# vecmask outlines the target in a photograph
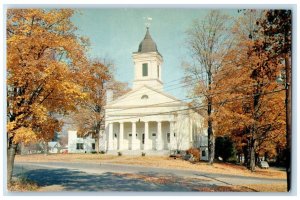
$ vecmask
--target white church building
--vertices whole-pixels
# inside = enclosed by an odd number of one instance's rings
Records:
[[[108,153],[115,154],[120,151],[123,154],[139,154],[143,152],[147,154],[167,154],[174,150],[186,150],[191,147],[201,148],[201,159],[207,160],[207,130],[204,126],[203,117],[188,107],[187,103],[180,100],[165,92],[162,78],[163,58],[159,52],[156,43],[152,40],[148,27],[145,36],[138,48],[138,51],[132,54],[134,66],[134,78],[132,90],[116,99],[112,100],[108,99],[107,105],[105,107],[105,131],[100,142],[100,149]]]

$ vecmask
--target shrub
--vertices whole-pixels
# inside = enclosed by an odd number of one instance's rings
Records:
[[[190,148],[185,152],[188,154],[193,155],[194,159],[194,161],[200,161],[200,153],[199,149],[195,148]]]

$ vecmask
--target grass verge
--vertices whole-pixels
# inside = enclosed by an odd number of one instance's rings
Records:
[[[22,192],[37,191],[40,187],[34,182],[23,177],[21,177],[14,180],[9,184],[8,185],[8,191],[13,192]]]

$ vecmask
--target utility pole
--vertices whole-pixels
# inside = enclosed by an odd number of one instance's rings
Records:
[[[292,75],[291,70],[291,65],[289,56],[286,53],[285,60],[286,82],[285,88],[286,90],[286,97],[285,101],[286,107],[286,163],[287,183],[287,191],[290,191],[291,187],[291,161],[292,163],[291,156],[291,148],[292,146],[291,141],[291,137],[292,115],[291,102],[292,98],[292,94],[291,75]]]

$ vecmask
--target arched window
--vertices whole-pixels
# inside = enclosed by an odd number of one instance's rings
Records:
[[[149,98],[148,95],[144,95],[140,98],[143,99],[148,99]]]

